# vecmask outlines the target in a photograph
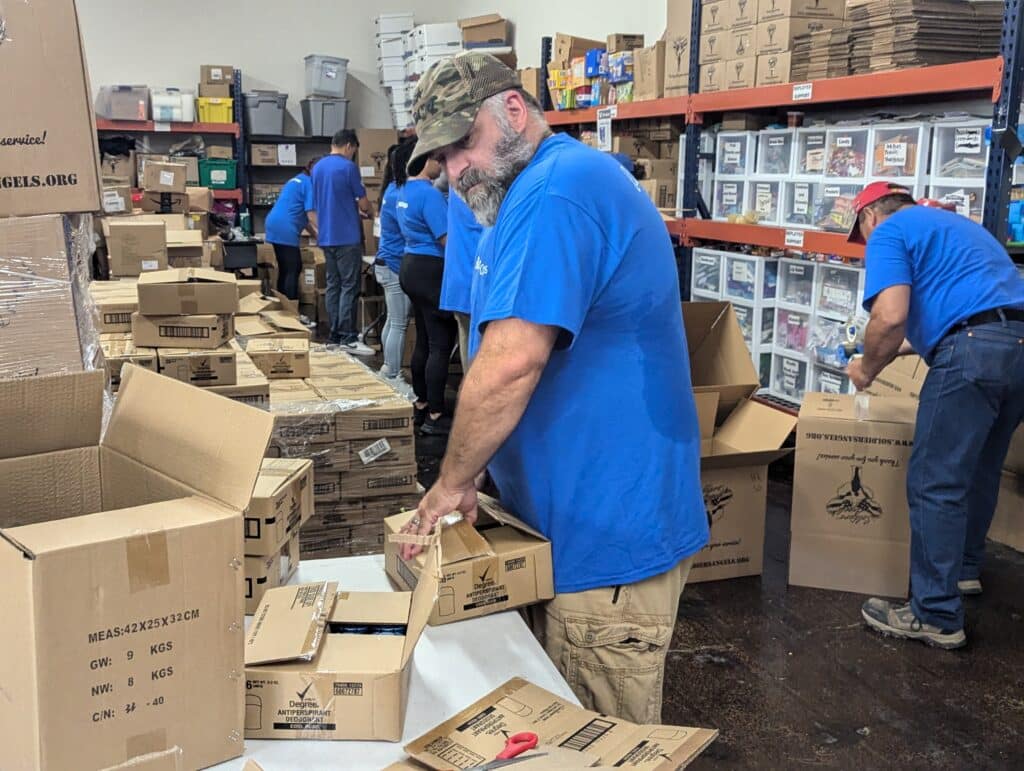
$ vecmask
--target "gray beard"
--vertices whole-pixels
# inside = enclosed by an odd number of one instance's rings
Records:
[[[537,149],[523,136],[513,131],[509,126],[503,133],[502,139],[496,145],[493,172],[489,174],[476,169],[467,170],[456,182],[456,189],[473,213],[478,222],[484,227],[491,227],[496,223],[501,206],[510,187],[518,176],[528,165]],[[476,187],[471,193],[466,191]]]

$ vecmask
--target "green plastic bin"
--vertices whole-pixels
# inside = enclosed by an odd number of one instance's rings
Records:
[[[237,161],[227,159],[200,159],[199,166],[201,185],[212,189],[237,189]]]

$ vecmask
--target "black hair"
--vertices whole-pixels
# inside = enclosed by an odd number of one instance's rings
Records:
[[[310,159],[301,172],[311,176],[313,168],[316,164],[323,156],[317,156]]]
[[[409,176],[407,168],[410,159],[411,159],[416,143],[415,139],[408,139],[398,144],[391,155],[391,162],[394,175],[394,180],[397,186],[402,187],[408,180]]]
[[[881,198],[865,207],[861,212],[861,216],[864,211],[870,210],[875,212],[878,216],[887,216],[908,205],[916,205],[916,202],[912,196],[906,193],[892,193]]]
[[[335,133],[332,138],[332,146],[340,148],[347,145],[351,145],[358,149],[359,142],[355,131],[350,129],[342,129]]]

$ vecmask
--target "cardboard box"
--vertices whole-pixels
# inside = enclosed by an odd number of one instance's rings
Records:
[[[129,333],[121,333],[110,335],[100,335],[100,344],[103,355],[104,366],[111,388],[111,392],[115,392],[119,389],[122,371],[125,364],[131,364],[154,372],[158,371],[157,351],[153,348],[136,348]]]
[[[298,568],[300,559],[299,537],[297,532],[292,538],[285,542],[272,556],[244,556],[245,584],[244,591],[245,603],[245,611],[247,615],[254,614],[267,591],[286,585]]]
[[[0,217],[72,212],[93,212],[101,210],[100,169],[95,117],[74,0],[44,0],[40,2],[11,4],[3,10],[4,44],[0,44],[0,79],[4,105],[0,113],[0,139],[10,138],[0,145]]]
[[[158,348],[159,372],[164,375],[195,386],[205,387],[217,385],[234,385],[236,381],[236,351],[228,345],[212,350],[200,350],[181,348]]]
[[[329,472],[315,475],[314,480],[313,492],[315,504],[318,505],[322,503],[332,503],[340,500],[340,483],[339,474],[335,472]]]
[[[325,582],[269,590],[259,605],[245,643],[245,738],[250,739],[352,739],[399,741],[402,736],[408,695],[410,666],[414,650],[436,601],[440,568],[437,547],[430,548],[424,556],[423,579],[414,592],[338,592],[338,584]],[[372,633],[384,627],[390,634]]]
[[[338,494],[339,500],[359,500],[415,493],[418,489],[417,476],[417,466],[415,460],[406,466],[382,467],[371,465],[340,472]]]
[[[130,150],[128,155],[120,155],[102,154],[100,169],[102,180],[117,180],[111,184],[122,184],[132,188],[137,187],[137,170],[135,152]]]
[[[173,193],[150,191],[143,191],[139,203],[139,207],[143,212],[158,213],[172,213],[183,214],[188,211],[188,197],[183,193]]]
[[[392,129],[355,129],[359,145],[357,156],[357,162],[362,179],[382,179],[387,161],[387,155],[390,147],[397,143],[398,139],[397,132]]]
[[[665,85],[664,92],[665,97],[686,95],[689,87],[690,57],[691,46],[699,46],[699,41],[691,41],[693,0],[668,0],[666,31],[664,37],[666,45]]]
[[[309,357],[309,340],[271,337],[262,337],[248,341],[246,352],[256,366],[270,379],[306,378],[310,376]]]
[[[761,22],[756,25],[756,35],[755,44],[757,56],[772,53],[779,53],[791,50],[796,37],[827,29],[832,29],[842,24],[842,19],[823,19],[792,17],[785,17],[772,21]]]
[[[607,36],[606,43],[606,50],[609,54],[619,52],[645,48],[645,38],[643,34],[635,33],[615,33]]]
[[[202,233],[189,229],[190,230],[173,231],[167,230],[168,263],[170,268],[179,269],[190,269],[209,268],[209,252],[204,242]]]
[[[675,179],[678,175],[678,163],[676,160],[664,159],[655,160],[647,158],[639,158],[634,161],[635,167],[635,171],[641,172],[641,179],[653,179],[657,178],[666,179]]]
[[[543,97],[546,89],[544,75],[541,69],[531,67],[520,69],[518,72],[524,90],[536,99],[539,103],[543,103]]]
[[[726,302],[682,303],[683,316],[689,352],[693,390],[695,394],[718,394],[716,424],[720,424],[734,409],[757,391],[760,386],[758,375],[744,341],[742,332],[731,304]]]
[[[214,85],[232,84],[234,80],[234,70],[233,66],[227,65],[208,65],[200,66],[200,83]]]
[[[202,212],[209,213],[213,211],[214,203],[213,193],[209,188],[203,187],[187,187],[186,192],[189,212]]]
[[[131,315],[138,310],[138,302],[133,291],[130,295],[113,295],[106,297],[93,297],[94,315],[94,323],[97,330],[100,334],[131,333]]]
[[[237,283],[239,299],[251,294],[257,294],[262,292],[262,282],[257,279],[238,279]]]
[[[442,576],[438,591],[438,604],[430,613],[430,625],[440,625],[524,606],[551,599],[554,595],[550,543],[539,533],[501,508],[497,501],[485,495],[480,495],[479,517],[476,527],[463,520],[442,529],[440,537]],[[414,588],[424,571],[424,554],[407,561],[400,556],[400,544],[392,539],[416,512],[404,512],[385,519],[385,527],[389,537],[385,545],[385,568],[388,575],[401,589]]]
[[[743,59],[754,55],[755,49],[755,27],[747,27],[740,29],[733,29],[728,34],[726,52],[726,56],[727,60]]]
[[[415,442],[414,437],[383,437],[371,443],[364,441],[350,441],[345,443],[347,460],[345,469],[360,469],[366,467],[389,467],[389,468],[415,465],[416,461]]]
[[[238,304],[238,314],[245,315],[257,315],[262,312],[281,309],[281,302],[276,298],[255,294],[245,296]]]
[[[264,458],[250,504],[245,513],[244,526],[244,551],[247,556],[271,556],[279,553],[283,545],[291,538],[298,535],[300,528],[314,514],[313,487],[314,472],[312,460],[297,458]]]
[[[753,27],[757,22],[758,18],[759,0],[728,0],[728,12],[730,27],[733,30],[748,29]]]
[[[676,197],[678,186],[678,179],[674,178],[668,179],[660,178],[639,180],[638,183],[641,188],[651,199],[657,208],[662,209],[675,208],[676,204]]]
[[[229,84],[221,84],[217,85],[205,83],[200,83],[198,86],[198,96],[201,98],[214,98],[225,99],[233,97],[233,87]]]
[[[117,218],[103,221],[103,229],[107,245],[110,274],[114,276],[138,276],[144,272],[167,269],[167,255],[166,226],[161,223],[141,222],[134,218]]]
[[[242,669],[243,617],[241,559],[243,509],[247,506],[271,429],[271,417],[136,367],[126,367],[108,425],[102,435],[104,372],[0,382],[0,420],[5,438],[0,458],[0,495],[20,504],[4,512],[0,542],[0,574],[5,590],[5,634],[0,666],[5,698],[0,699],[0,733],[5,767],[46,771],[109,767],[139,755],[181,747],[183,768],[204,768],[241,755],[244,712]]]
[[[104,186],[102,193],[102,209],[104,213],[109,215],[126,214],[130,214],[133,208],[132,189],[129,185],[108,186]]]
[[[562,33],[556,33],[552,53],[552,61],[558,65],[560,69],[566,69],[568,64],[575,58],[584,57],[588,50],[605,48],[605,41],[582,38]]]
[[[732,36],[732,31],[723,31],[721,32],[712,32],[702,35],[700,39],[699,64],[702,66],[709,64],[721,62],[725,61],[727,50],[729,49]]]
[[[145,166],[143,177],[143,187],[146,191],[153,192],[179,193],[185,195],[187,186],[187,166],[183,163],[177,163],[149,161]]]
[[[497,14],[487,14],[458,20],[458,24],[462,33],[462,40],[465,48],[496,47],[502,47],[512,45],[512,27],[510,22]]]
[[[275,144],[251,144],[251,150],[252,166],[278,166],[278,146]]]
[[[731,28],[731,0],[713,0],[713,2],[703,3],[701,9],[701,35],[716,32],[728,32]]]
[[[409,401],[399,398],[379,399],[369,406],[359,407],[338,413],[336,420],[336,441],[350,440],[359,441],[369,438],[375,440],[381,437],[408,436],[412,430],[412,407]]]
[[[219,348],[234,336],[234,328],[232,316],[227,314],[220,315],[206,314],[201,315],[147,316],[136,313],[132,315],[132,330],[133,338],[137,345],[152,347],[190,348],[208,350]]]
[[[260,370],[254,366],[243,350],[236,350],[236,381],[234,385],[226,386],[209,386],[207,390],[238,402],[269,411],[270,403],[269,382]]]
[[[918,355],[899,357],[887,366],[875,379],[867,393],[873,396],[891,396],[906,397],[918,400],[929,368]]]
[[[205,149],[207,158],[214,159],[233,160],[234,156],[232,147],[228,146],[213,145],[207,144]],[[223,98],[230,98],[230,94],[229,96]]]
[[[239,306],[237,283],[233,274],[201,268],[191,269],[174,269],[148,273],[140,277],[137,285],[139,312],[145,315],[159,316],[168,315],[234,314]]]
[[[756,82],[757,62],[757,56],[752,56],[740,59],[728,60],[725,65],[726,90],[753,88]]]
[[[990,539],[1024,553],[1024,518],[1020,517],[1024,509],[1024,477],[1005,471],[1001,475],[999,495],[995,512],[988,535]]]
[[[655,160],[659,158],[659,150],[656,143],[645,138],[626,135],[615,135],[612,140],[612,152],[625,154],[633,158],[647,158]]]
[[[844,20],[846,8],[846,0],[758,0],[758,22],[772,21],[789,17]]]
[[[209,243],[209,260],[212,265],[214,244],[208,241],[211,235],[210,216],[207,212],[190,212],[186,214],[186,228],[200,233],[204,240],[204,244]],[[204,261],[206,257],[204,253]]]
[[[504,748],[508,735],[527,731],[537,734],[541,748],[553,747],[552,752],[573,751],[581,758],[577,765],[564,756],[544,768],[563,769],[572,767],[631,768],[647,771],[670,771],[687,766],[718,737],[718,731],[712,729],[634,724],[617,718],[588,711],[520,678],[514,678],[453,717],[404,747],[405,751],[418,762],[438,771],[448,771],[453,767],[481,766],[495,758]],[[523,761],[524,768],[530,768],[530,762]]]
[[[641,101],[660,98],[664,95],[665,63],[665,41],[658,41],[653,47],[638,49],[634,50],[634,78],[633,97],[634,101]]]
[[[781,53],[775,53],[757,56],[757,66],[756,85],[760,86],[784,84],[792,81],[792,54],[788,51]]]
[[[859,397],[806,393],[798,421],[791,528],[789,584],[892,597],[908,596],[910,531],[906,493],[906,471],[912,449],[917,405],[913,400],[894,397]]]

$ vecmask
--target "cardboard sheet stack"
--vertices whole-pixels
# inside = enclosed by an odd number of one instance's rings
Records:
[[[831,30],[842,27],[845,9],[845,0],[793,0],[789,2],[759,4],[758,19],[754,36],[757,59],[757,85],[775,85],[799,80],[794,72],[796,64],[801,61],[797,43],[810,34],[818,44],[810,49],[817,58],[826,57],[831,60]]]
[[[846,26],[820,30],[801,35],[794,39],[792,54],[792,81],[797,82],[846,76],[850,74],[850,64],[852,37],[850,28]]]

